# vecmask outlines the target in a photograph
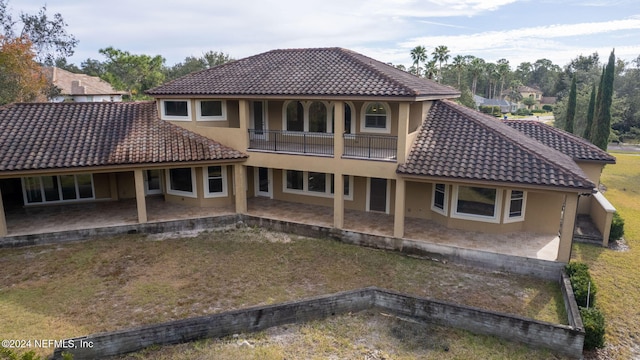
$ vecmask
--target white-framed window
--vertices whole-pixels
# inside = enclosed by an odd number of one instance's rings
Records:
[[[351,102],[344,102],[344,134],[355,134],[355,108]],[[335,119],[335,104],[332,108],[332,129],[336,128],[333,126]]]
[[[439,183],[434,183],[432,189],[432,196],[431,209],[436,212],[446,216],[448,215],[448,192],[449,186],[445,184]]]
[[[329,120],[329,104],[321,101],[288,101],[284,103],[283,114],[283,128],[287,131],[306,132],[332,133],[332,124]]]
[[[145,188],[145,194],[148,195],[158,194],[162,194],[162,170],[158,169],[154,169],[152,170],[147,170],[142,174],[144,174]]]
[[[226,110],[226,101],[220,100],[206,99],[208,100],[196,100],[196,121],[223,121],[227,119]]]
[[[203,168],[203,180],[204,185],[205,197],[225,197],[228,195],[227,184],[227,166],[209,166]]]
[[[165,120],[182,121],[191,121],[191,102],[185,99],[181,100],[178,99],[174,100],[173,99],[169,100],[161,100],[161,119]]]
[[[195,172],[195,168],[172,168],[165,172],[166,176],[167,192],[169,194],[180,196],[193,197],[197,197],[197,192]]]
[[[324,197],[333,197],[334,193],[334,175],[326,173],[301,171],[297,170],[285,170],[283,173],[283,192],[288,193],[292,193]],[[353,186],[353,177],[346,175],[343,176],[344,185],[343,189],[344,199],[348,200],[352,200],[353,196],[352,192]]]
[[[451,217],[477,221],[482,221],[486,222],[499,223],[501,211],[502,190],[494,188],[477,187],[471,186],[455,185],[453,195],[453,207]]]
[[[506,195],[507,203],[504,212],[504,218],[503,222],[506,223],[524,221],[525,215],[526,202],[527,194],[525,191],[517,190],[508,190]]]
[[[95,199],[95,194],[92,174],[76,174],[74,175],[64,175],[42,176],[26,177],[22,178],[23,198],[26,205],[33,204],[66,202],[91,200]]]
[[[361,124],[361,132],[386,133],[390,133],[391,127],[391,112],[389,106],[383,102],[368,102],[363,105]]]

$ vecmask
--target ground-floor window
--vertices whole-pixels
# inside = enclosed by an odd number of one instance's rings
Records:
[[[224,197],[228,195],[227,186],[227,171],[226,166],[210,166],[203,169],[205,189],[205,197]]]
[[[197,197],[196,185],[195,182],[195,170],[192,168],[173,168],[166,171],[167,192],[168,194],[191,197]]]
[[[524,221],[526,202],[526,192],[517,190],[509,190],[507,193],[507,197],[508,201],[507,206],[505,209],[504,220],[505,223],[510,222]]]
[[[283,192],[290,193],[297,193],[309,195],[329,197],[333,197],[334,191],[334,175],[326,173],[301,171],[295,170],[285,170],[283,173]],[[345,175],[343,175],[344,187],[344,198],[348,200],[352,200],[353,177]]]
[[[77,174],[73,175],[62,175],[44,176],[26,177],[22,178],[22,185],[25,204],[49,203],[56,202],[89,200],[94,199],[94,192],[93,178],[91,174]]]
[[[456,185],[454,189],[453,208],[452,217],[481,221],[500,223],[500,208],[502,191],[492,188],[466,186]]]
[[[437,183],[433,185],[432,202],[432,207],[431,205],[432,210],[442,214],[446,216],[448,211],[447,201],[448,197],[448,186],[445,184]]]

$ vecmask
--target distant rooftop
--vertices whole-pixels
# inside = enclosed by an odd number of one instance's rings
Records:
[[[123,95],[127,92],[116,90],[107,82],[97,77],[91,76],[84,74],[77,74],[55,67],[47,67],[45,70],[45,74],[53,83],[56,86],[62,90],[62,95],[68,95],[72,96],[83,95]]]

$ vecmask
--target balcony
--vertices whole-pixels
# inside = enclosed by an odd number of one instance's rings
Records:
[[[292,154],[305,154],[319,156],[334,156],[334,134],[330,133],[301,132],[274,130],[261,130],[249,129],[249,149],[253,150]],[[368,159],[391,161],[397,161],[397,137],[393,136],[353,134],[344,134],[344,145],[343,158]]]

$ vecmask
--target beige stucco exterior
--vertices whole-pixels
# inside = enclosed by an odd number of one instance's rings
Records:
[[[397,137],[397,160],[378,160],[344,157],[343,151],[346,140],[341,136],[333,136],[333,154],[315,155],[253,150],[249,145],[249,131],[252,127],[252,101],[263,101],[265,105],[265,122],[267,130],[282,130],[286,121],[284,115],[286,103],[295,99],[224,99],[226,119],[213,121],[198,121],[193,110],[189,119],[171,122],[186,129],[248,154],[249,158],[218,164],[167,164],[150,167],[140,166],[109,171],[100,168],[92,170],[95,200],[136,199],[138,207],[138,222],[147,222],[145,199],[145,171],[152,168],[163,170],[161,195],[167,203],[177,203],[197,207],[213,207],[234,206],[237,213],[247,213],[247,198],[258,196],[256,189],[256,168],[268,168],[270,176],[270,196],[274,199],[330,207],[334,212],[334,228],[344,227],[344,210],[370,211],[371,191],[371,179],[386,179],[385,212],[394,216],[394,237],[403,237],[406,217],[431,220],[450,228],[489,233],[505,233],[526,231],[554,235],[561,234],[558,261],[567,261],[572,238],[570,232],[577,209],[577,194],[561,190],[533,188],[515,188],[483,184],[469,185],[497,188],[501,200],[496,206],[499,213],[497,221],[481,221],[453,216],[453,191],[455,184],[444,180],[408,178],[396,174],[397,165],[405,161],[422,123],[432,105],[432,101],[383,101],[389,112],[389,125],[382,135]],[[362,124],[364,109],[367,103],[361,99],[348,100],[322,99],[302,99],[304,107],[316,100],[326,105],[329,119],[334,112],[332,133],[367,134]],[[335,194],[293,190],[286,187],[286,170],[329,174],[333,176]],[[193,168],[194,190],[192,194],[176,194],[169,191],[167,172],[174,167]],[[220,165],[226,168],[224,180],[226,191],[225,196],[205,197],[205,167],[209,165]],[[525,191],[524,219],[517,221],[505,221],[504,209],[510,205],[506,195],[510,189]],[[444,182],[448,189],[446,200],[448,211],[444,215],[432,210],[433,188],[435,182]],[[593,164],[580,164],[587,174],[598,179],[601,169]],[[351,129],[345,129],[344,108],[347,104],[351,108]],[[342,195],[343,174],[349,182],[350,194]],[[200,98],[188,99],[192,110],[196,107]],[[0,236],[7,227],[0,221]],[[567,207],[561,219],[563,204]],[[162,99],[157,99],[160,108]]]

